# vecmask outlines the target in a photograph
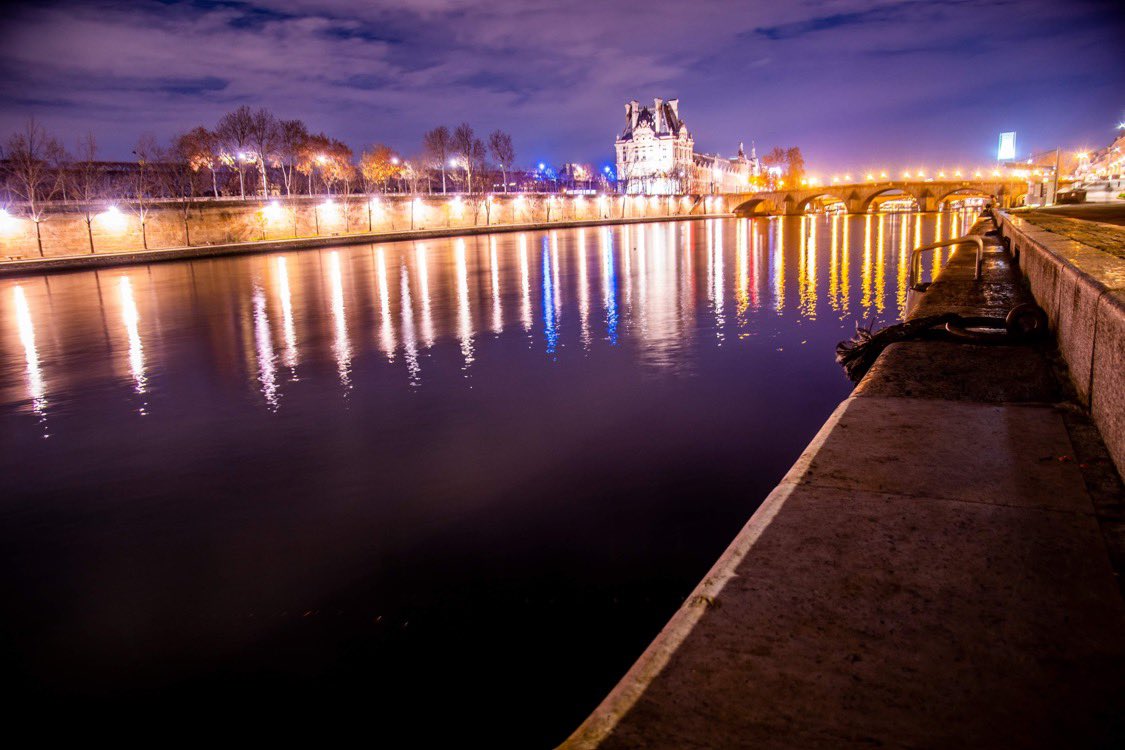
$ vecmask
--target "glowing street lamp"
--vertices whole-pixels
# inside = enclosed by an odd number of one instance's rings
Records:
[[[875,179],[875,178],[874,174],[870,173],[869,172],[866,176],[866,180],[868,181],[872,181],[872,183]]]

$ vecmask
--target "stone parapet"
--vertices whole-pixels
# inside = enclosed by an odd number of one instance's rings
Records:
[[[1090,411],[1119,471],[1125,472],[1125,261],[1108,253],[1043,229],[1021,217],[1000,212],[998,222],[1039,305],[1046,311],[1080,400]]]
[[[268,200],[197,199],[187,207],[170,201],[152,204],[141,214],[127,203],[90,205],[63,203],[51,206],[37,226],[19,204],[0,206],[0,264],[5,261],[142,252],[173,249],[185,251],[260,242],[346,240],[347,238],[417,231],[478,230],[499,227],[633,219],[655,219],[727,213],[727,199],[722,196],[633,196],[518,193],[489,195],[390,195],[298,196]]]

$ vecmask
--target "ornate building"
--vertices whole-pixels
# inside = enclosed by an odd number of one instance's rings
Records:
[[[619,183],[624,183],[626,192],[633,194],[672,194],[734,192],[746,189],[750,176],[760,173],[760,165],[753,149],[748,159],[740,145],[738,157],[728,159],[717,155],[695,154],[693,137],[679,115],[679,100],[655,98],[651,107],[634,100],[626,104],[626,127],[616,140],[617,172]]]

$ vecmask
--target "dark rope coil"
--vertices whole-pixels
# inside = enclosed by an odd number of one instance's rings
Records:
[[[1019,344],[1043,337],[1049,325],[1045,312],[1035,304],[1025,303],[1012,308],[1005,318],[981,316],[962,316],[956,313],[949,313],[920,317],[884,328],[878,331],[857,324],[855,336],[850,340],[839,342],[836,347],[836,360],[853,382],[859,382],[886,347],[898,342],[927,339],[979,344]]]

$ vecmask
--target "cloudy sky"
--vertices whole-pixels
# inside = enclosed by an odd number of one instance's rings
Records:
[[[1019,150],[1105,145],[1125,115],[1125,16],[1116,3],[1097,0],[769,0],[262,0],[215,2],[200,0],[40,0],[6,4],[0,34],[0,133],[8,133],[32,114],[71,146],[81,132],[95,132],[107,158],[126,158],[141,131],[165,138],[197,124],[212,125],[223,112],[242,104],[269,107],[283,117],[298,117],[356,147],[381,140],[408,154],[418,151],[421,131],[438,124],[469,121],[481,132],[501,127],[513,133],[519,162],[609,161],[626,100],[676,97],[699,150],[733,152],[740,140],[757,142],[760,151],[774,145],[800,145],[816,171],[989,163],[1001,130],[1017,130]]]

